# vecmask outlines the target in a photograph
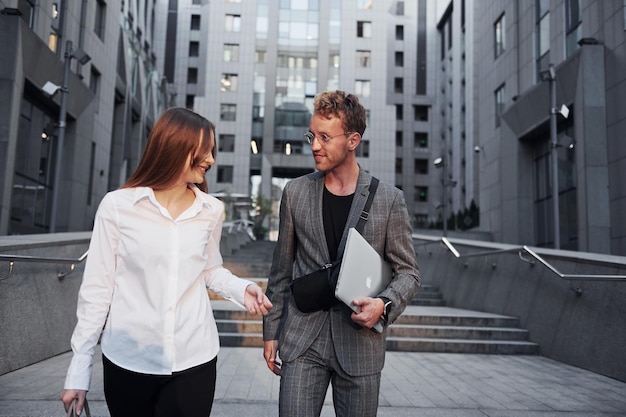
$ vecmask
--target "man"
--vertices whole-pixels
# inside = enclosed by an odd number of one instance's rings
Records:
[[[317,172],[294,179],[285,186],[281,202],[279,236],[275,251],[266,294],[274,306],[264,320],[264,356],[270,370],[281,377],[278,415],[282,417],[319,417],[329,383],[332,383],[334,408],[337,416],[369,417],[377,414],[380,381],[385,355],[386,334],[370,330],[380,319],[390,324],[400,315],[419,289],[420,283],[406,205],[402,191],[381,181],[375,194],[362,235],[390,265],[394,273],[391,283],[375,298],[366,297],[353,300],[361,312],[353,313],[339,303],[327,309],[308,313],[299,312],[290,290],[292,280],[317,270],[336,259],[346,224],[355,224],[368,197],[371,176],[359,168],[355,153],[366,127],[366,112],[356,96],[342,91],[320,93],[316,98],[309,131],[305,135],[311,146]]]

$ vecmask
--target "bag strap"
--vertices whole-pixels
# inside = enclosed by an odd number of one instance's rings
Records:
[[[77,399],[74,399],[71,403],[67,413],[67,417],[74,417],[77,415],[75,409]],[[91,415],[88,403],[86,397],[83,406],[84,410],[84,415],[87,417],[91,417]]]
[[[369,186],[369,195],[367,200],[362,210],[361,214],[357,223],[354,228],[361,233],[364,226],[369,217],[369,211],[375,194],[379,183],[379,180],[375,177],[372,176]],[[342,259],[345,246],[347,239],[347,235],[345,232],[342,237],[340,245],[338,251],[337,263],[340,264]]]
[[[369,219],[369,211],[375,194],[379,183],[379,181],[376,177],[372,177],[369,187],[369,195],[361,214],[355,229],[361,234],[366,221]]]

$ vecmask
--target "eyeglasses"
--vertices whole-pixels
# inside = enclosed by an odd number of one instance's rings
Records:
[[[304,133],[304,138],[306,139],[307,143],[312,145],[315,139],[316,138],[317,138],[321,145],[324,146],[332,139],[339,136],[348,135],[354,132],[346,132],[332,136],[329,136],[325,134],[317,135],[314,134],[310,131],[306,131],[308,132]]]

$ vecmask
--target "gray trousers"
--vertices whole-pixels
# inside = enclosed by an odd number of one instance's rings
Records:
[[[330,331],[329,320],[327,320],[318,337],[309,349],[297,359],[282,364],[279,401],[279,417],[319,417],[329,385],[332,382],[332,392],[336,417],[375,417],[377,413],[381,373],[354,377],[345,373],[338,362],[335,353]]]

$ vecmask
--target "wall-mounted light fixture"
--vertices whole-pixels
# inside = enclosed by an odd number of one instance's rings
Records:
[[[51,139],[51,137],[55,136],[56,132],[56,123],[52,121],[50,121],[43,129],[41,135],[42,140],[46,141]]]

